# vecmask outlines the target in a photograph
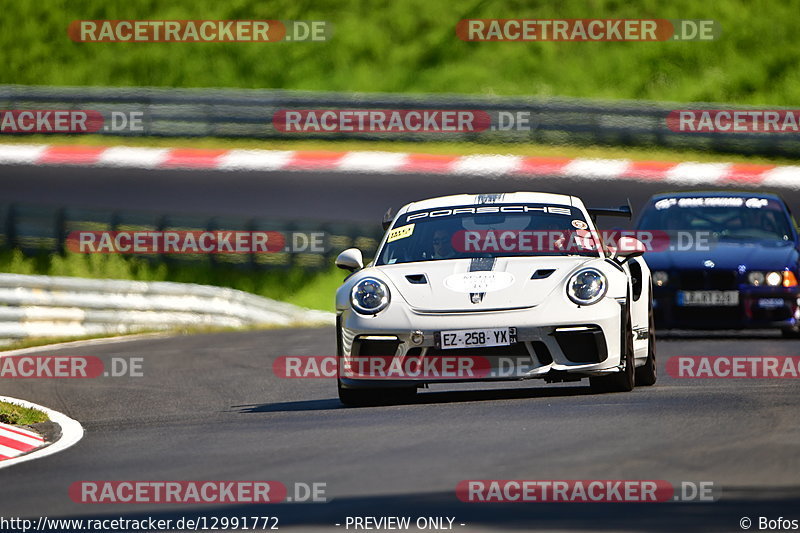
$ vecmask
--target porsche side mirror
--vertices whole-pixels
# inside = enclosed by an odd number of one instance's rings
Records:
[[[642,256],[647,250],[644,244],[639,240],[633,237],[627,236],[623,236],[618,240],[615,252],[615,257],[625,261],[637,257]]]
[[[361,251],[357,248],[351,248],[345,250],[339,254],[335,261],[336,267],[353,272],[354,272],[363,268],[363,256]]]

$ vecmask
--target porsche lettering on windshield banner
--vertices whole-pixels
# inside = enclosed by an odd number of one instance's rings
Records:
[[[493,257],[505,255],[539,253],[547,255],[582,255],[593,257],[600,257],[600,240],[592,235],[592,226],[581,209],[569,205],[496,203],[499,198],[494,195],[483,195],[475,205],[460,205],[415,211],[398,216],[375,260],[378,265],[457,258],[475,259],[489,254]]]
[[[428,211],[420,211],[407,214],[405,220],[408,222],[421,219],[429,219],[452,216],[463,215],[508,214],[525,214],[529,213],[552,214],[570,216],[575,212],[582,220],[579,210],[573,208],[561,206],[527,205],[490,205],[488,206],[468,206],[437,209]]]

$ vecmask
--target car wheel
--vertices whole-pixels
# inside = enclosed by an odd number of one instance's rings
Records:
[[[633,336],[632,327],[629,319],[626,334],[626,343],[624,357],[624,367],[621,371],[605,376],[594,376],[590,377],[590,385],[593,391],[598,392],[628,392],[634,389],[636,376],[633,354]]]
[[[384,405],[410,402],[416,397],[416,387],[394,388],[362,388],[348,389],[342,387],[341,381],[337,380],[338,395],[340,400],[344,405],[354,407]]]
[[[635,369],[635,386],[651,386],[655,384],[657,379],[656,345],[654,321],[654,313],[653,315],[652,305],[649,309],[649,323],[648,346],[648,356],[645,365]]]
[[[794,327],[783,328],[781,331],[783,337],[786,338],[795,339],[800,338],[800,326],[792,326]]]

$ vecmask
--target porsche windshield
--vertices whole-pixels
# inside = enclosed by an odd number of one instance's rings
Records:
[[[377,265],[448,259],[517,256],[542,256],[577,255],[598,258],[599,253],[589,234],[590,227],[581,211],[572,206],[537,204],[518,204],[498,205],[460,206],[410,212],[399,217],[390,231],[376,261]]]
[[[698,232],[707,232],[716,239],[746,241],[778,240],[783,241],[793,239],[790,221],[780,202],[773,199],[754,197],[714,197],[680,197],[659,199],[646,208],[639,225],[639,230],[661,230],[667,232],[689,231]]]

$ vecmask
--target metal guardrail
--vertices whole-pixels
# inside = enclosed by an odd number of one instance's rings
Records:
[[[184,254],[136,255],[155,261],[186,263],[208,262],[214,265],[229,265],[249,269],[264,269],[298,267],[306,269],[325,269],[331,266],[336,255],[345,248],[358,247],[368,258],[375,252],[383,233],[378,223],[368,226],[352,223],[277,220],[272,219],[194,215],[166,215],[154,213],[112,210],[6,204],[0,204],[0,248],[18,248],[30,255],[42,252],[60,252],[64,250],[66,237],[73,231],[200,231],[233,230],[281,232],[285,234],[324,232],[323,251],[309,251],[243,254]]]
[[[417,95],[382,93],[369,94],[271,90],[64,87],[0,85],[0,109],[88,109],[100,111],[143,112],[142,131],[97,132],[102,135],[188,137],[209,136],[216,137],[344,139],[348,138],[411,141],[461,140],[479,142],[523,142],[633,146],[651,145],[672,148],[688,148],[724,152],[789,156],[800,155],[800,137],[790,134],[738,133],[680,133],[671,131],[665,123],[669,112],[678,109],[759,109],[725,104],[691,103],[662,103],[620,100],[610,102],[560,98],[487,97],[446,94]],[[474,109],[496,114],[501,111],[530,113],[532,128],[521,131],[493,131],[461,133],[373,133],[369,132],[305,133],[287,133],[276,130],[271,120],[275,112],[288,109],[433,109],[437,110]]]
[[[51,337],[105,334],[183,327],[241,327],[255,325],[279,325],[332,323],[334,315],[326,312],[310,310],[232,289],[200,285],[168,282],[139,282],[119,280],[97,280],[78,278],[0,274],[0,338]]]

